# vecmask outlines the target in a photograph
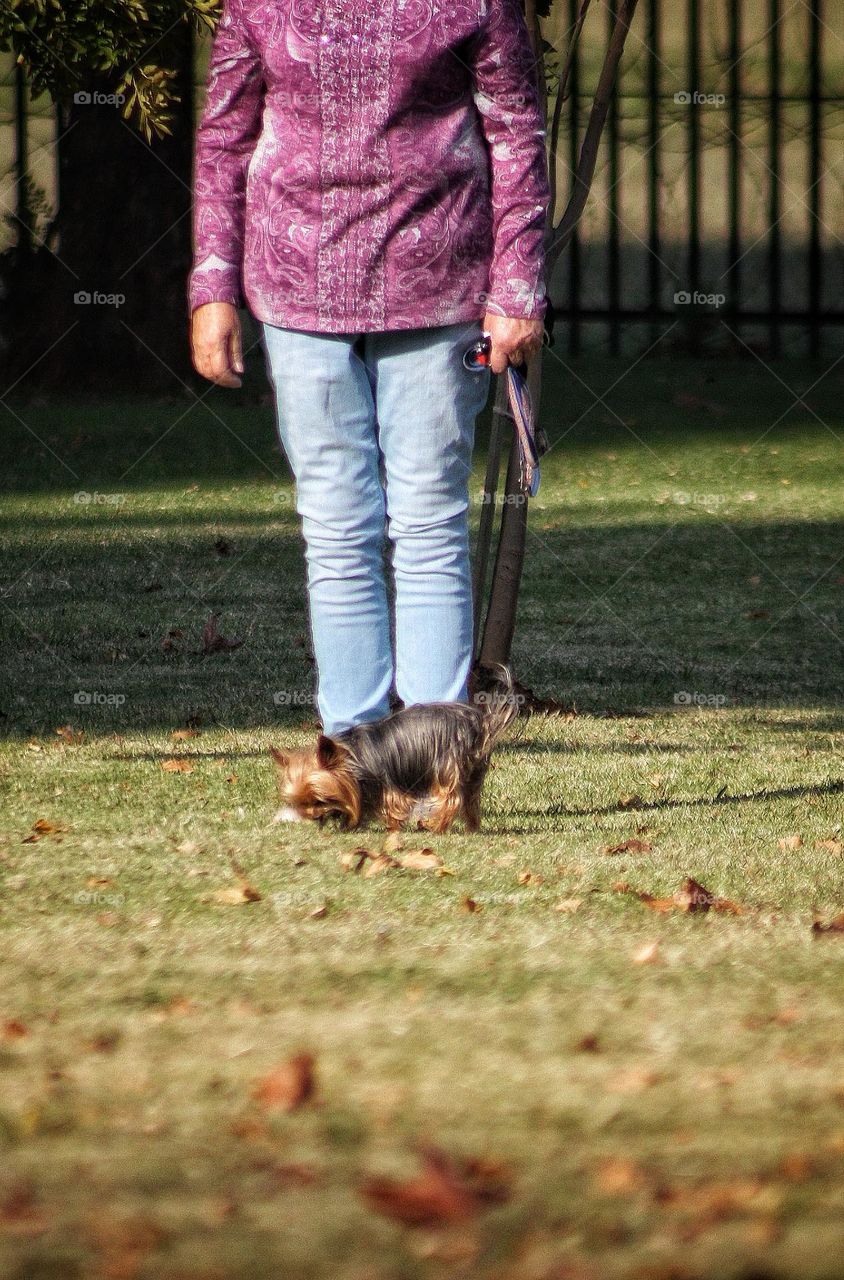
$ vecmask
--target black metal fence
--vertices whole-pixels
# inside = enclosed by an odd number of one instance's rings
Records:
[[[552,297],[568,318],[568,341],[574,351],[601,335],[611,353],[668,339],[689,348],[763,346],[774,357],[785,349],[817,355],[839,341],[842,307],[844,216],[844,6],[837,0],[696,0],[641,0],[608,118],[602,158],[590,206],[552,282]],[[564,193],[591,101],[590,90],[607,25],[588,21],[573,67],[568,102],[568,152],[558,158],[561,189]],[[581,0],[566,0],[550,38],[559,48],[576,17]]]

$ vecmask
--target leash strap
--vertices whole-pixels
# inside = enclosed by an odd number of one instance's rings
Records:
[[[525,376],[517,366],[508,365],[506,372],[509,403],[515,426],[519,449],[520,463],[520,488],[524,495],[534,497],[539,490],[540,480],[539,451],[537,444],[533,406]]]

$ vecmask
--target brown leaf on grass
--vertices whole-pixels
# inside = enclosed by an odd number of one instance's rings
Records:
[[[469,914],[481,912],[483,908],[482,904],[469,896],[465,896],[461,901],[460,906],[461,911]]]
[[[85,737],[84,732],[81,731],[75,732],[70,724],[66,724],[55,729],[55,734],[67,745],[80,745]]]
[[[28,1181],[20,1181],[5,1192],[0,1203],[0,1224],[3,1234],[22,1237],[28,1237],[43,1233],[48,1225],[38,1204],[34,1186]]]
[[[29,834],[23,839],[21,843],[35,843],[48,836],[58,840],[68,829],[64,824],[54,822],[40,817],[32,826]]]
[[[569,898],[562,900],[556,904],[553,909],[554,911],[566,914],[574,914],[583,903],[583,898]]]
[[[309,912],[309,919],[321,920],[327,917],[330,909],[328,903],[324,903]]]
[[[160,643],[161,650],[165,653],[174,652],[178,651],[178,642],[184,638],[184,633],[179,627],[168,631],[163,637]]]
[[[814,848],[823,851],[839,856],[844,852],[844,843],[839,839],[830,838],[830,839],[815,841]]]
[[[316,1085],[314,1056],[307,1052],[300,1052],[282,1063],[256,1083],[251,1096],[267,1111],[280,1110],[290,1112],[298,1108],[311,1099],[315,1093]]]
[[[618,803],[618,807],[625,809],[638,809],[645,806],[645,801],[637,793],[620,797]]]
[[[4,1021],[2,1025],[2,1039],[9,1041],[14,1041],[22,1039],[29,1035],[29,1030],[25,1024],[20,1020],[16,1018],[11,1018]]]
[[[487,1205],[505,1202],[510,1196],[509,1172],[495,1162],[473,1160],[457,1161],[436,1148],[431,1146],[421,1149],[422,1172],[416,1177],[406,1181],[376,1176],[366,1179],[361,1188],[361,1194],[371,1209],[387,1217],[413,1227],[434,1226],[469,1220]]]
[[[825,923],[816,916],[812,925],[812,931],[814,935],[829,934],[840,934],[844,933],[844,911]]]
[[[599,1038],[595,1033],[590,1033],[580,1038],[574,1045],[575,1050],[579,1052],[594,1053],[602,1052]]]
[[[106,1054],[111,1053],[115,1051],[120,1041],[120,1033],[115,1030],[99,1033],[86,1042],[86,1047],[91,1051]]]
[[[652,941],[637,949],[632,956],[633,963],[638,964],[652,964],[657,962],[660,958],[660,947],[658,941]]]
[[[206,622],[203,630],[202,649],[203,654],[210,655],[219,652],[230,652],[242,646],[245,640],[227,638],[218,631],[218,614],[211,614]]]
[[[608,855],[615,855],[627,853],[647,853],[652,851],[653,847],[651,841],[638,838],[630,838],[615,845],[602,846],[601,853]]]
[[[803,837],[799,834],[794,834],[777,839],[777,847],[783,851],[794,850],[802,846],[803,842]]]
[[[355,873],[359,873],[368,859],[374,856],[371,851],[363,847],[359,847],[354,850],[343,852],[340,856],[341,865],[345,871],[350,871]]]
[[[207,895],[204,900],[219,905],[241,905],[260,901],[262,897],[259,891],[247,882],[242,882],[236,885],[222,887]]]
[[[368,858],[362,872],[363,877],[368,878],[377,876],[394,869],[397,869],[400,865],[396,859],[389,855],[381,853]]]
[[[635,890],[626,882],[617,882],[612,886],[615,892],[632,894],[649,909],[658,913],[667,913],[675,911],[694,914],[707,912],[711,909],[720,912],[737,915],[744,913],[744,908],[731,900],[715,896],[705,886],[688,876],[672,897],[656,897],[647,892]]]
[[[108,877],[102,877],[90,876],[86,881],[86,888],[90,889],[103,888],[108,887],[114,884],[114,880]]]
[[[607,1080],[605,1086],[609,1092],[624,1094],[635,1094],[643,1092],[661,1082],[663,1077],[660,1073],[644,1068],[631,1067],[621,1070]]]
[[[175,773],[189,773],[193,771],[194,766],[189,760],[182,758],[171,758],[161,761],[161,767],[163,771]]]
[[[594,1179],[594,1187],[599,1194],[607,1196],[624,1196],[636,1194],[650,1185],[650,1177],[646,1170],[628,1157],[607,1157],[599,1163]]]
[[[437,872],[443,869],[444,865],[440,856],[431,848],[427,847],[420,850],[411,850],[399,855],[397,860],[400,866],[406,870],[431,871]]]
[[[91,1222],[88,1230],[93,1246],[101,1255],[98,1272],[105,1280],[136,1280],[148,1254],[159,1248],[167,1238],[167,1233],[151,1218],[140,1214],[131,1218],[111,1219],[99,1214]]]
[[[517,874],[517,883],[521,886],[541,886],[544,882],[544,878],[531,870],[526,868]]]

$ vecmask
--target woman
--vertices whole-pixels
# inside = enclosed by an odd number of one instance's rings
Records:
[[[475,420],[487,397],[490,369],[467,370],[462,357],[485,330],[492,336],[491,370],[522,362],[541,347],[545,299],[542,239],[548,198],[544,137],[532,53],[519,0],[226,0],[212,50],[207,96],[196,142],[194,222],[195,261],[189,284],[193,360],[198,373],[223,386],[239,386],[243,365],[238,308],[244,300],[260,323],[282,443],[294,473],[306,550],[311,627],[318,674],[318,707],[328,735],[387,714],[392,685],[402,702],[465,701],[472,656],[472,614],[468,536],[468,489]],[[385,527],[395,583],[394,638],[391,632],[383,557]]]

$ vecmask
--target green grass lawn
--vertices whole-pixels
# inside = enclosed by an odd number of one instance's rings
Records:
[[[314,723],[302,560],[290,488],[257,369],[242,392],[174,402],[10,403],[3,420],[0,941],[0,1275],[18,1280],[192,1280],[308,1279],[675,1280],[844,1276],[844,934],[812,932],[844,909],[844,670],[842,666],[844,401],[840,376],[806,364],[562,361],[546,354],[545,418],[552,445],[534,507],[513,669],[523,682],[575,709],[573,715],[521,719],[502,745],[487,785],[482,835],[407,836],[410,850],[432,844],[450,874],[396,870],[369,877],[344,870],[340,858],[362,844],[378,850],[383,834],[272,827],[274,783],[268,743],[305,743]],[[423,1174],[426,1223],[411,1227],[376,1209],[370,1179],[396,1178],[387,1205],[408,1206],[426,1142],[459,1165],[480,1160],[495,1197]],[[255,1086],[299,1052],[315,1057],[315,1093],[289,1112]],[[636,892],[667,898],[690,876],[743,910],[655,911]],[[201,631],[211,613],[240,648],[204,657]],[[238,868],[261,898],[228,903],[239,883]]]

